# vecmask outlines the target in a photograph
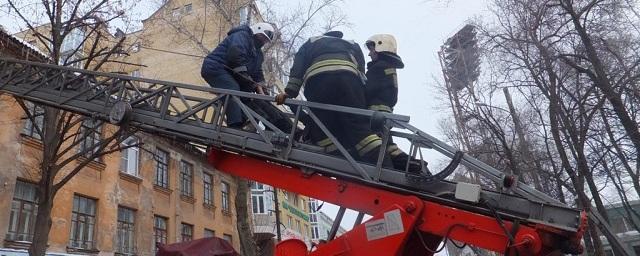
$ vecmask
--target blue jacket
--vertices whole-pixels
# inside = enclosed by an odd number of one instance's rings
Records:
[[[255,41],[253,34],[249,26],[245,25],[241,25],[232,29],[227,33],[227,37],[211,52],[207,56],[204,60],[201,71],[201,76],[216,76],[225,73],[229,73],[233,76],[234,72],[247,72],[255,82],[260,82],[264,81],[264,77],[262,68],[262,64],[264,59],[262,51],[259,46]]]

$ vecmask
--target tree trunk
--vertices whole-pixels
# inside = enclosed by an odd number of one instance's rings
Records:
[[[38,209],[36,217],[36,222],[34,228],[34,235],[33,240],[28,250],[30,256],[44,256],[46,252],[48,245],[48,239],[50,231],[51,225],[52,227],[51,213],[53,206],[53,196],[45,196],[40,198],[38,204]],[[44,193],[38,193],[41,194],[51,194],[44,191]]]
[[[237,225],[238,231],[241,250],[241,254],[244,256],[257,256],[257,246],[254,239],[249,219],[248,202],[249,186],[247,180],[239,177],[236,178],[237,184],[237,189],[235,201],[235,205],[237,218]]]

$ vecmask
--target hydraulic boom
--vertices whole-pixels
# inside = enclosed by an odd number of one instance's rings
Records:
[[[163,81],[153,80],[12,59],[0,59],[0,91],[23,99],[121,125],[133,126],[145,132],[171,138],[195,145],[200,145],[209,150],[209,162],[219,170],[355,210],[373,217],[345,234],[317,247],[311,251],[299,240],[284,241],[277,246],[277,255],[433,255],[443,241],[449,239],[509,255],[547,255],[555,253],[582,253],[580,242],[586,226],[587,215],[582,211],[570,208],[522,183],[508,184],[509,177],[476,159],[461,152],[410,125],[409,117],[366,110],[292,100],[286,100],[295,112],[290,115],[295,127],[299,126],[301,115],[308,115],[305,125],[317,125],[338,146],[341,156],[325,154],[324,149],[293,139],[295,130],[283,131],[243,103],[250,101],[273,101],[273,97]],[[406,140],[411,143],[410,150],[414,156],[420,157],[421,149],[431,149],[452,159],[445,169],[431,177],[415,176],[402,171],[383,168],[381,158],[376,166],[355,161],[318,118],[313,114],[316,108],[370,117],[372,124],[384,126],[383,140]],[[507,184],[493,190],[463,191],[470,186],[445,180],[460,164],[499,184]],[[224,125],[224,110],[229,101],[236,102],[258,131],[250,132],[229,128]],[[380,157],[387,148],[381,147]]]

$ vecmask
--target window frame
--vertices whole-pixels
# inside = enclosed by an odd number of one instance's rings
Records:
[[[265,195],[263,194],[253,194],[251,195],[252,207],[252,213],[255,214],[267,214],[265,200]]]
[[[169,230],[168,223],[168,219],[169,218],[158,215],[154,215],[154,251],[157,252],[158,248],[158,244],[167,244],[168,236],[168,228]],[[164,229],[157,224],[162,223],[163,223],[164,227]],[[160,220],[163,222],[158,222],[158,220]],[[162,241],[157,241],[160,240]]]
[[[214,206],[214,189],[213,185],[214,181],[214,177],[213,174],[207,172],[203,172],[203,204],[210,206]],[[211,180],[207,181],[207,176]]]
[[[121,155],[120,172],[133,176],[138,177],[140,176],[139,170],[140,168],[140,148],[137,146],[124,149],[120,151]],[[121,142],[121,147],[125,147],[137,144],[139,143],[139,138],[135,136],[130,136]],[[132,156],[135,157],[135,164],[130,164],[130,160]],[[133,166],[133,170],[129,169]]]
[[[20,180],[16,180],[9,219],[9,222],[5,239],[9,241],[33,241],[36,217],[38,209],[38,204],[37,185],[32,183]],[[20,185],[24,185],[23,191],[32,188],[33,198],[31,199],[20,197],[19,199],[17,193]],[[31,205],[32,208],[29,217],[25,219],[25,205]],[[19,203],[18,213],[14,214],[14,207],[16,203]],[[17,220],[13,219],[17,216]],[[25,229],[27,229],[25,233],[23,232]]]
[[[154,185],[164,188],[169,189],[169,172],[170,156],[169,152],[164,150],[160,148],[156,148],[156,153],[154,157],[156,164],[154,179]],[[164,159],[159,156],[164,155]],[[163,161],[160,160],[165,160]]]
[[[44,107],[37,104],[31,102],[25,101],[25,106],[27,107],[27,111],[32,115],[35,120],[35,125],[25,112],[25,123],[24,127],[21,132],[21,134],[38,140],[42,140],[41,136],[38,132],[36,128],[38,126],[40,127],[41,133],[44,126],[44,116],[45,112]]]
[[[215,230],[210,229],[206,228],[204,228],[203,235],[204,238],[213,237],[215,237]],[[208,236],[209,235],[211,236]]]
[[[229,183],[225,182],[226,181],[221,181],[221,197],[222,195],[221,203],[222,211],[226,213],[230,213],[230,187]]]
[[[118,206],[117,227],[117,239],[116,252],[120,255],[135,255],[137,250],[136,247],[136,234],[135,230],[136,218],[136,210],[126,207]],[[131,214],[122,219],[121,218],[126,214]],[[130,238],[126,240],[125,238]]]
[[[194,225],[183,222],[181,224],[181,231],[180,235],[181,239],[181,242],[192,241],[193,239],[193,237]],[[189,240],[184,240],[187,239]]]
[[[95,199],[78,194],[74,194],[69,240],[69,247],[76,249],[96,250],[96,237],[98,225],[97,224],[97,206],[98,208],[97,200]],[[93,207],[88,208],[92,211],[92,213],[80,212],[80,210],[87,211],[86,207],[89,203],[93,203]],[[83,203],[79,200],[84,200],[85,209],[80,209]],[[82,223],[84,225],[79,225],[78,223]],[[83,222],[79,220],[84,219]],[[77,201],[78,205],[76,206]]]
[[[87,158],[98,152],[99,147],[96,147],[100,142],[102,138],[102,132],[103,122],[99,120],[87,118],[81,122],[80,131],[78,135],[80,140],[82,140],[78,148],[78,154],[86,150],[90,147],[94,147],[93,150],[86,151],[83,156]],[[91,126],[85,124],[91,122]],[[100,160],[99,157],[94,160]]]
[[[188,161],[182,160],[180,162],[180,195],[186,197],[193,198],[194,194],[193,183],[194,169],[194,165]],[[184,168],[186,167],[190,167],[188,169]]]

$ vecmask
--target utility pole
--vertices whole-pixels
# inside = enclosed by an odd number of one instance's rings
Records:
[[[282,241],[280,223],[280,213],[278,195],[278,189],[274,187],[273,186],[274,202],[274,206],[276,230],[277,241],[279,242]]]

